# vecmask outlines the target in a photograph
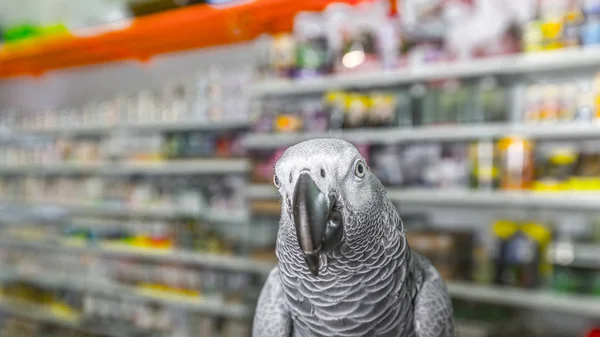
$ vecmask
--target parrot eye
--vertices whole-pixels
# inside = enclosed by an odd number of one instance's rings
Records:
[[[361,161],[359,160],[355,166],[355,175],[360,178],[362,178],[365,176],[366,170],[365,164]]]
[[[279,179],[277,175],[274,175],[273,180],[273,184],[274,182],[275,187],[279,188],[280,187],[280,183]]]

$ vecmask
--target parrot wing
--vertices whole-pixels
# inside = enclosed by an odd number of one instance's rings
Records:
[[[450,295],[448,293],[446,285],[436,269],[426,258],[416,253],[412,253],[417,265],[422,269],[423,273],[422,285],[416,297],[414,310],[415,328],[417,337],[455,337],[454,331],[453,312]]]
[[[257,305],[254,319],[252,337],[292,337],[292,322],[290,314],[285,301],[285,295],[281,286],[278,267],[275,267],[270,273],[261,291]]]

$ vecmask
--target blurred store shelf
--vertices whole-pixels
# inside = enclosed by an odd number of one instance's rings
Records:
[[[532,54],[521,54],[448,63],[430,64],[425,64],[395,71],[381,71],[368,73],[348,74],[294,81],[286,80],[271,80],[256,85],[253,92],[253,96],[273,96],[311,94],[336,89],[362,89],[398,85],[450,78],[465,78],[489,75],[511,75],[579,68],[600,65],[600,48],[596,47],[543,52]]]
[[[93,126],[82,126],[64,127],[41,129],[34,129],[22,130],[27,134],[42,135],[89,136],[100,136],[109,135],[118,130],[124,130],[137,133],[142,132],[169,132],[192,131],[199,131],[208,130],[213,131],[239,129],[250,127],[250,122],[239,120],[237,121],[189,121],[167,122],[157,122],[132,124]]]
[[[249,186],[247,193],[248,198],[253,199],[275,199],[280,198],[280,194],[279,194],[274,186],[270,184],[253,184]]]
[[[82,203],[82,204],[58,202],[51,203],[43,202],[27,202],[8,200],[3,200],[1,205],[8,206],[23,206],[30,209],[36,209],[41,211],[50,209],[51,210],[63,211],[59,213],[67,213],[71,215],[86,216],[99,216],[122,217],[145,218],[171,219],[186,218],[191,218],[202,219],[209,222],[214,222],[236,224],[242,224],[249,221],[249,214],[247,210],[231,211],[193,211],[166,209],[162,209],[159,207],[153,207],[135,208],[114,206],[91,203]]]
[[[55,274],[23,273],[9,269],[2,269],[0,272],[0,281],[6,282],[11,281],[20,281],[27,282],[51,288],[65,288],[70,290],[108,295],[128,300],[145,302],[149,301],[169,306],[183,309],[207,315],[212,315],[236,318],[246,318],[252,315],[253,310],[248,305],[227,303],[220,299],[212,298],[182,296],[172,293],[168,293],[153,291],[146,291],[140,288],[130,286],[120,285],[110,281],[102,280],[96,276],[84,277],[80,275],[73,275],[63,276]]]
[[[600,193],[586,192],[560,193],[562,192],[551,193],[524,191],[483,191],[452,189],[400,189],[388,188],[388,197],[393,201],[405,205],[430,206],[442,205],[455,206],[466,206],[470,207],[477,206],[499,208],[536,208],[570,210],[587,211],[597,211],[600,203]]]
[[[473,125],[456,125],[434,126],[407,128],[369,128],[354,130],[335,130],[324,133],[293,133],[259,134],[248,135],[243,142],[247,148],[256,149],[269,149],[293,145],[299,142],[315,138],[339,138],[355,143],[374,143],[387,144],[405,142],[430,141],[460,141],[495,138],[511,135],[519,135],[537,139],[585,139],[600,138],[600,126],[587,124],[528,125],[497,123],[486,123]]]
[[[16,300],[4,299],[0,298],[0,312],[15,316],[68,328],[73,330],[100,336],[114,337],[135,336],[160,336],[157,333],[148,331],[141,331],[132,327],[125,329],[121,326],[111,326],[93,327],[88,325],[85,321],[78,317],[71,317],[60,314],[50,308],[39,305]]]
[[[248,171],[250,166],[247,159],[196,159],[192,160],[181,160],[150,162],[131,163],[123,164],[119,163],[87,164],[63,164],[41,165],[32,165],[0,166],[0,173],[5,174],[30,174],[34,175],[53,174],[63,174],[67,175],[74,174],[105,175],[131,175],[135,174],[146,175],[152,174],[171,175],[210,174],[244,173]]]
[[[477,206],[499,208],[543,208],[567,210],[592,211],[597,211],[600,204],[600,193],[588,192],[565,192],[547,193],[527,191],[481,191],[462,189],[421,189],[399,188],[388,188],[387,196],[394,202],[404,205],[417,206],[453,206],[472,207]],[[275,188],[269,184],[254,184],[249,187],[248,194],[251,199],[274,199],[280,197]]]
[[[16,300],[5,299],[0,296],[0,312],[8,313],[17,316],[32,319],[32,320],[55,324],[61,326],[77,329],[80,325],[80,320],[76,317],[69,317],[58,315],[50,310],[41,306]]]
[[[576,315],[596,318],[600,318],[600,297],[566,294],[560,294],[555,292],[540,290],[522,289],[506,287],[479,285],[468,283],[457,283],[448,283],[448,289],[451,296],[456,299],[469,300],[491,304],[512,306],[527,309],[557,312]]]
[[[457,336],[464,337],[477,337],[488,336],[491,332],[495,331],[496,326],[492,324],[484,322],[469,320],[455,319],[455,328],[457,331]]]
[[[0,239],[0,247],[24,248],[33,250],[67,252],[72,253],[127,258],[134,258],[151,259],[157,261],[200,265],[205,267],[226,270],[262,274],[268,274],[275,265],[270,262],[265,262],[242,257],[229,256],[198,252],[190,252],[165,249],[157,249],[130,247],[124,245],[110,244],[87,245],[85,244],[74,244],[16,239],[5,238]]]

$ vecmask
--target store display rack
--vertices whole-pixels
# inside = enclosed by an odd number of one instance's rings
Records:
[[[527,309],[559,312],[565,314],[570,314],[595,318],[600,318],[600,299],[596,297],[575,295],[571,294],[567,295],[563,295],[548,291],[527,289],[522,289],[507,287],[500,287],[457,282],[448,284],[448,290],[451,296],[457,299],[472,300],[499,305],[514,306]]]
[[[0,299],[0,311],[19,317],[41,322],[48,323],[68,328],[73,330],[100,336],[113,337],[136,336],[142,335],[150,337],[160,335],[151,333],[149,336],[147,331],[142,331],[131,329],[124,334],[123,327],[103,326],[100,328],[96,328],[88,326],[79,319],[57,314],[51,310],[43,308],[38,305],[31,304],[15,300]]]
[[[473,300],[480,302],[511,306],[534,310],[539,309],[594,318],[600,318],[600,302],[596,297],[576,295],[563,295],[548,291],[486,285],[477,285],[465,282],[448,282],[448,292],[454,299]],[[161,295],[141,292],[135,288],[102,282],[93,281],[85,278],[61,277],[49,275],[29,275],[9,270],[2,270],[0,274],[0,280],[19,280],[52,287],[65,287],[72,290],[103,293],[109,293],[116,296],[141,301],[155,301],[167,305],[187,309],[198,313],[219,315],[228,317],[243,318],[251,315],[251,308],[241,304],[225,304],[218,300],[180,298],[170,295]]]
[[[12,315],[42,322],[49,323],[79,331],[90,333],[98,334],[102,336],[113,337],[121,337],[121,334],[116,334],[114,335],[106,331],[94,331],[83,326],[82,322],[77,319],[62,316],[55,313],[48,309],[42,308],[37,305],[34,305],[14,300],[0,299],[0,311],[8,313]]]
[[[305,140],[317,138],[339,138],[356,143],[379,144],[388,144],[406,142],[431,141],[462,141],[497,138],[506,136],[517,135],[534,139],[559,140],[566,139],[570,140],[600,138],[600,126],[586,123],[580,123],[549,125],[498,123],[481,123],[483,124],[446,125],[406,128],[370,128],[351,130],[334,130],[323,133],[260,133],[248,135],[244,140],[244,145],[251,149],[264,149],[277,148],[283,146],[289,146]]]
[[[47,274],[42,275],[21,273],[17,271],[8,269],[0,270],[0,279],[2,282],[15,281],[23,281],[48,287],[61,288],[66,288],[70,290],[102,294],[109,294],[116,297],[134,301],[151,302],[159,303],[168,306],[187,310],[202,314],[216,315],[224,317],[239,318],[247,318],[252,314],[253,310],[247,306],[242,304],[230,304],[218,299],[200,298],[191,298],[157,292],[146,292],[134,287],[121,285],[109,282],[99,281],[92,277],[75,277],[71,275],[63,276],[59,276]]]
[[[393,201],[405,206],[433,207],[438,206],[481,207],[506,208],[536,208],[585,211],[596,212],[600,203],[600,194],[592,192],[546,193],[539,193],[528,191],[478,191],[462,189],[416,189],[388,188],[387,195]],[[280,197],[275,188],[267,184],[253,184],[248,191],[248,197],[255,199],[275,199]]]
[[[205,130],[214,131],[240,129],[245,129],[250,126],[250,122],[242,120],[220,121],[191,121],[163,122],[165,121],[158,122],[116,125],[80,126],[22,130],[24,134],[51,136],[61,135],[62,136],[100,136],[109,135],[117,130],[125,130],[138,133],[143,132],[169,132],[192,131],[201,131]]]
[[[61,174],[65,175],[76,174],[102,175],[104,176],[141,175],[153,175],[151,174],[170,175],[215,174],[246,173],[249,169],[249,162],[245,159],[227,159],[211,158],[213,159],[181,160],[170,160],[151,162],[103,164],[58,164],[42,165],[38,166],[34,165],[0,166],[0,173],[7,174],[30,174],[34,175],[49,174]]]
[[[293,81],[282,79],[272,80],[257,84],[252,91],[253,96],[258,97],[313,94],[336,89],[361,89],[408,84],[451,78],[465,78],[492,75],[514,75],[550,71],[566,70],[600,65],[600,47],[586,47],[554,51],[540,52],[533,54],[520,54],[446,63],[426,64],[393,71],[381,71],[366,73],[348,74]]]
[[[59,202],[49,203],[26,202],[17,200],[3,200],[1,205],[10,206],[24,207],[41,210],[51,208],[59,208],[70,215],[77,216],[100,216],[142,218],[149,218],[164,219],[191,218],[202,219],[209,222],[215,222],[237,224],[247,223],[249,219],[249,213],[245,210],[241,210],[232,212],[200,211],[192,211],[171,209],[149,208],[116,207],[107,205],[97,204],[80,204]]]
[[[188,264],[200,265],[209,268],[216,268],[233,271],[245,272],[266,275],[272,270],[273,264],[269,262],[265,262],[242,257],[219,255],[207,253],[200,253],[162,249],[154,249],[130,247],[122,245],[99,245],[95,246],[89,245],[63,244],[54,242],[50,242],[27,240],[9,240],[5,238],[0,240],[0,247],[21,248],[42,251],[63,252],[101,256],[125,258],[139,258],[148,259],[159,262],[174,262]]]

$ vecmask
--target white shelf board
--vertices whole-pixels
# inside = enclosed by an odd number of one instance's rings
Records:
[[[362,73],[344,74],[311,79],[297,80],[277,79],[265,81],[257,84],[253,87],[252,95],[256,97],[319,93],[327,90],[355,88],[359,89],[407,84],[449,78],[464,78],[491,75],[511,75],[580,68],[600,65],[600,47],[587,47],[574,49],[494,57],[483,59],[461,61],[449,63],[427,64],[403,69]]]
[[[206,298],[191,298],[168,294],[148,293],[134,287],[121,285],[115,283],[111,281],[99,280],[95,277],[70,276],[63,276],[45,273],[40,275],[36,274],[24,274],[8,269],[3,269],[0,273],[0,279],[5,281],[18,280],[24,281],[51,287],[63,287],[77,291],[89,292],[107,294],[120,298],[130,299],[136,301],[153,301],[167,306],[176,307],[200,313],[212,315],[241,318],[245,318],[251,316],[252,310],[248,306],[240,304],[229,304],[219,300],[213,300]]]
[[[509,287],[491,286],[457,282],[458,283],[448,283],[448,290],[452,298],[494,304],[498,304],[528,309],[557,312],[568,314],[598,318],[600,318],[600,297],[568,294],[562,294],[546,290],[540,290],[522,289]]]
[[[211,222],[239,224],[246,223],[251,219],[248,210],[226,211],[196,211],[172,210],[156,208],[137,208],[113,207],[106,205],[87,203],[80,204],[59,202],[50,203],[13,200],[2,200],[2,204],[10,206],[22,206],[30,208],[58,210],[74,215],[89,216],[139,217],[144,218],[175,219],[185,217],[201,219]]]
[[[281,197],[275,187],[271,184],[252,184],[248,186],[247,197],[251,199],[277,199]]]
[[[536,208],[570,210],[589,211],[597,211],[600,204],[600,193],[588,192],[548,193],[524,191],[481,191],[454,189],[396,189],[388,188],[388,197],[393,201],[402,204],[421,206],[436,206],[440,205],[457,206],[478,207]]]
[[[144,175],[149,174],[176,175],[203,174],[213,174],[244,173],[249,170],[250,165],[248,159],[224,159],[209,159],[177,160],[157,162],[131,163],[124,164],[120,163],[92,164],[63,164],[39,165],[26,165],[0,166],[0,173],[5,174],[30,174],[34,175],[53,174],[63,174],[67,175],[78,174],[101,175],[127,175],[140,174]]]
[[[388,198],[394,202],[404,205],[425,207],[444,206],[471,207],[496,207],[519,208],[539,208],[586,211],[598,211],[600,203],[600,192],[596,193],[592,192],[539,193],[528,191],[480,191],[464,189],[425,189],[393,188],[389,187],[387,191]],[[252,199],[276,199],[281,197],[276,189],[270,184],[251,184],[247,190],[248,197]]]
[[[255,260],[250,258],[220,255],[198,252],[190,252],[174,250],[146,249],[117,245],[101,245],[97,246],[85,245],[64,244],[49,242],[27,241],[19,239],[14,239],[2,238],[0,241],[0,247],[16,247],[34,250],[66,252],[104,256],[132,258],[152,259],[156,261],[173,262],[198,265],[217,269],[260,274],[268,274],[274,266],[274,263]]]
[[[511,135],[519,135],[537,139],[587,139],[600,138],[600,124],[527,124],[484,123],[480,124],[446,125],[408,128],[368,128],[352,130],[338,130],[321,133],[293,133],[251,134],[244,138],[243,143],[249,149],[271,149],[289,146],[306,140],[318,138],[337,138],[346,140],[354,143],[387,144],[406,142],[441,141],[462,141],[491,138],[496,138]]]
[[[160,132],[196,131],[213,131],[226,130],[241,129],[250,127],[251,123],[247,120],[239,119],[241,120],[221,121],[192,121],[170,122],[163,122],[131,124],[125,124],[124,128],[128,130],[137,131]]]
[[[108,135],[117,130],[125,130],[135,132],[167,132],[190,131],[202,131],[206,130],[215,131],[248,128],[250,125],[249,121],[244,120],[226,121],[193,121],[163,122],[137,123],[127,123],[114,125],[78,126],[64,127],[42,128],[38,129],[34,128],[21,130],[20,132],[25,134],[53,136],[59,135],[70,136],[101,136]]]
[[[167,174],[171,175],[182,174],[187,174],[244,173],[248,171],[250,167],[248,159],[200,159],[198,160],[177,160],[152,163],[126,164],[102,168],[99,172],[104,175],[155,174]]]
[[[48,165],[0,165],[0,173],[5,174],[29,174],[33,175],[50,174],[64,174],[68,175],[79,174],[97,174],[101,169],[101,165],[89,164],[84,165],[78,164],[52,164]]]

